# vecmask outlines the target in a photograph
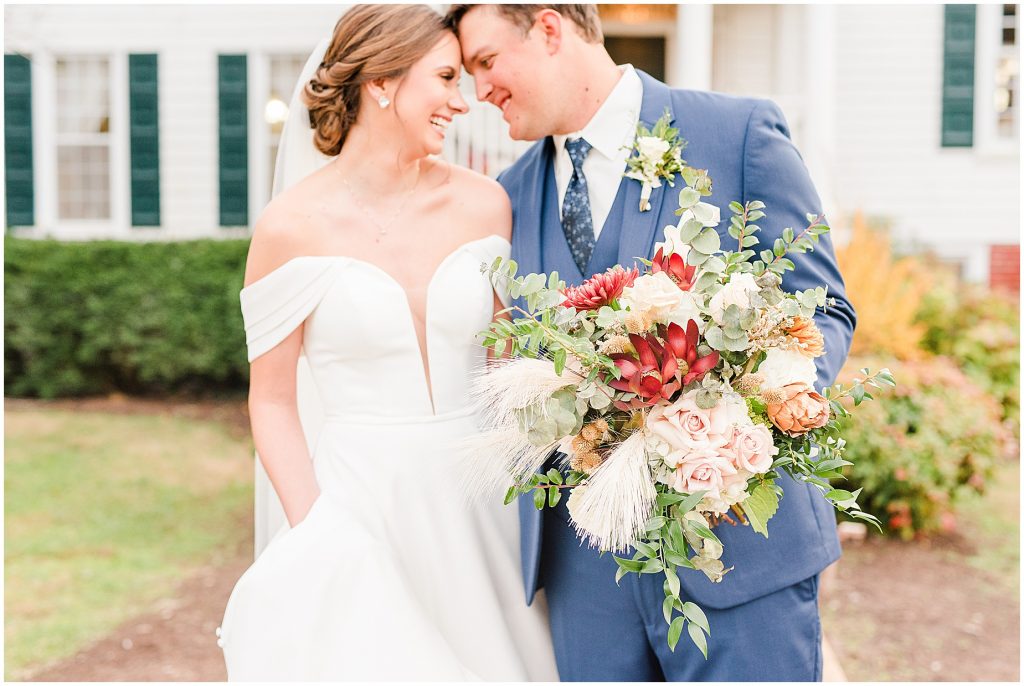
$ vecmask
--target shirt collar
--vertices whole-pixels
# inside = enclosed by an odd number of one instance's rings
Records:
[[[623,146],[632,143],[638,121],[643,94],[642,83],[631,63],[619,67],[623,74],[605,101],[583,129],[573,134],[552,136],[556,150],[562,152],[566,139],[583,137],[599,152],[610,159],[614,159],[621,151]]]

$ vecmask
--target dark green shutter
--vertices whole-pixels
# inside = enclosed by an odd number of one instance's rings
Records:
[[[158,81],[157,54],[131,54],[129,58],[129,93],[131,161],[131,210],[133,226],[160,226],[160,191]]]
[[[976,5],[945,5],[944,40],[944,64],[942,102],[942,147],[968,147],[973,146],[974,101],[975,43]]]
[[[225,226],[235,226],[248,225],[248,144],[247,59],[245,55],[219,55],[219,173],[220,225]]]
[[[5,163],[6,226],[34,226],[34,199],[31,79],[31,64],[29,59],[21,55],[5,54],[4,65]]]

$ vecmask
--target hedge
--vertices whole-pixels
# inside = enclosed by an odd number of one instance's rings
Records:
[[[49,398],[113,393],[207,395],[244,390],[248,379],[244,330],[238,296],[243,280],[248,240],[202,240],[179,242],[67,242],[6,237],[4,258],[5,352],[5,395]]]

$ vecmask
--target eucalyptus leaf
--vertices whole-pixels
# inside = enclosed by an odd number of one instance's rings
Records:
[[[708,255],[718,252],[721,246],[720,238],[717,232],[713,229],[708,228],[695,237],[691,243],[693,249]]]
[[[699,235],[704,228],[703,224],[699,221],[691,218],[684,222],[680,227],[680,240],[682,243],[689,244]]]
[[[705,261],[702,268],[704,272],[715,274],[717,275],[722,273],[726,269],[726,264],[719,256],[712,255],[709,259]]]
[[[691,208],[699,202],[701,197],[700,193],[694,189],[689,187],[683,187],[679,194],[679,207],[685,210]]]

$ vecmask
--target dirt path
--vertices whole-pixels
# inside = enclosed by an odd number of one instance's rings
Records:
[[[32,674],[28,681],[224,681],[226,676],[221,650],[216,644],[215,630],[219,624],[227,598],[236,581],[251,562],[252,550],[250,544],[218,560],[181,584],[171,596],[158,602],[150,611],[125,623],[110,634],[72,656]]]
[[[875,538],[860,544],[846,544],[844,554],[822,602],[824,628],[848,678],[854,681],[1020,681],[1020,608],[1017,590],[1005,588],[996,578],[968,564],[963,558],[974,550],[965,538],[956,537],[945,540],[904,543],[894,539]]]
[[[843,669],[850,680],[967,681],[1018,681],[1019,672],[1019,601],[991,587],[982,573],[948,555],[964,543],[910,544],[877,539],[861,544],[849,544],[822,597],[825,631]],[[32,675],[32,681],[221,681],[226,675],[214,633],[232,586],[250,562],[251,549],[245,549],[206,568],[182,584],[172,596],[75,655]]]

